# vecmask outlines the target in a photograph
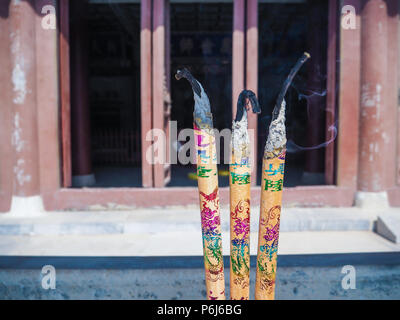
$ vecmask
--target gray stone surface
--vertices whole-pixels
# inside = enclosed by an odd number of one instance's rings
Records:
[[[389,240],[395,243],[400,243],[400,214],[388,213],[383,213],[378,216],[378,219],[376,223],[376,232],[380,235]]]
[[[20,236],[0,236],[0,256],[117,256],[199,256],[203,254],[201,231],[198,227],[184,231],[168,231],[140,232],[129,234],[70,235]],[[371,231],[314,231],[302,232],[281,232],[279,238],[279,254],[355,253],[360,252],[400,252],[400,244],[395,244]],[[250,232],[250,254],[257,255],[258,236],[257,232]],[[222,240],[223,252],[229,255],[230,245],[228,232],[224,232]]]
[[[143,209],[121,211],[117,210],[105,212],[101,211],[67,212],[45,212],[32,216],[28,213],[16,215],[12,213],[0,214],[0,235],[64,235],[121,234],[132,234],[140,232],[154,232],[198,230],[200,219],[198,208],[194,207],[184,208],[157,209]],[[283,208],[281,220],[281,232],[310,231],[371,231],[377,213],[357,208]],[[229,231],[229,210],[228,206],[222,206],[221,211],[222,231]],[[252,207],[251,216],[251,230],[258,230],[259,207]],[[400,209],[389,209],[395,212],[400,215]]]
[[[0,299],[169,299],[205,299],[204,269],[161,269],[157,270],[57,270],[56,279],[56,290],[46,290],[42,288],[41,283],[42,276],[40,270],[0,270]],[[281,299],[400,299],[400,266],[356,266],[356,289],[344,290],[341,285],[344,276],[341,272],[342,267],[278,267],[276,298]],[[251,298],[254,298],[254,286],[255,270],[251,270]],[[226,277],[227,292],[229,292],[229,281]]]

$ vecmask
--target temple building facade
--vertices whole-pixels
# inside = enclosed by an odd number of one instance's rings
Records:
[[[312,56],[296,77],[286,96],[287,152],[283,198],[284,206],[319,207],[348,207],[368,204],[370,200],[385,206],[400,207],[400,170],[399,53],[399,2],[394,0],[316,0],[270,1],[240,0],[229,1],[133,0],[8,0],[0,2],[0,110],[0,213],[35,208],[48,211],[158,207],[199,204],[194,164],[168,161],[154,162],[154,129],[162,130],[167,142],[165,151],[170,155],[180,153],[188,137],[178,138],[183,130],[193,126],[193,94],[187,82],[175,80],[174,75],[179,68],[187,67],[202,84],[210,99],[215,128],[220,131],[231,128],[239,93],[245,88],[257,93],[262,112],[258,115],[248,114],[254,155],[252,181],[252,201],[259,204],[262,154],[276,97],[291,68],[304,51]],[[228,163],[222,161],[225,151],[221,151],[219,169],[221,203],[229,203]]]

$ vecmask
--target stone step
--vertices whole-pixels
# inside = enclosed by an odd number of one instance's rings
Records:
[[[0,256],[10,256],[14,255],[21,256],[199,256],[203,254],[201,234],[199,230],[193,230],[175,232],[163,232],[128,234],[74,235],[0,236]],[[302,232],[281,232],[279,242],[279,254],[317,254],[371,252],[400,252],[400,244],[395,244],[371,231],[312,231]],[[253,232],[250,236],[250,254],[257,255],[257,233]],[[223,239],[223,253],[229,256],[229,234],[224,234]]]
[[[11,213],[0,215],[0,235],[84,235],[107,234],[126,234],[191,231],[198,232],[200,227],[200,220],[198,208],[177,209],[146,209],[131,211],[109,211],[105,212],[97,211],[73,212],[43,212],[32,217],[28,215],[14,217]],[[281,219],[281,232],[314,231],[369,231],[373,229],[376,213],[356,208],[283,208]],[[226,206],[221,208],[222,232],[229,232],[229,210]],[[251,213],[251,230],[256,231],[258,226],[259,207],[253,207]]]

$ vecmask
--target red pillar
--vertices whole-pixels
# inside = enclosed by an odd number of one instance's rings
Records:
[[[11,78],[12,80],[12,69],[10,43],[9,2],[0,2],[0,43],[2,44],[0,47],[0,61],[1,65],[0,82],[2,85],[0,86],[1,106],[0,129],[0,153],[1,157],[0,164],[0,212],[6,212],[10,210],[13,189],[11,181],[13,181],[13,159],[14,149],[11,144],[12,118],[12,110],[14,109],[12,104],[13,88]]]
[[[245,79],[245,32],[245,0],[238,0],[234,1],[233,16],[233,26],[232,49],[232,118],[234,119],[236,115],[237,107],[237,100],[241,91],[244,89]]]
[[[258,95],[258,0],[247,0],[247,14],[246,39],[246,89],[251,90]],[[250,134],[250,141],[252,149],[253,157],[251,177],[251,184],[256,185],[257,178],[258,156],[258,136],[257,132],[258,126],[258,115],[250,112],[248,114],[248,127],[254,134]]]
[[[141,54],[141,68],[140,72],[141,80],[141,126],[141,155],[142,177],[142,183],[143,187],[153,187],[153,176],[152,165],[146,160],[146,152],[151,146],[151,142],[145,139],[146,135],[152,128],[152,26],[151,22],[152,10],[152,0],[141,0],[141,40],[140,44]]]
[[[11,1],[9,5],[9,28],[11,71],[12,93],[11,100],[11,119],[12,123],[11,128],[12,135],[11,139],[14,157],[13,162],[13,194],[17,196],[21,196],[25,197],[39,195],[38,144],[37,117],[36,92],[36,67],[35,44],[35,20],[34,1]]]
[[[389,102],[387,98],[388,88],[387,78],[388,67],[393,68],[388,63],[388,10],[386,1],[378,0],[369,0],[364,2],[362,14],[362,25],[361,93],[360,127],[359,170],[358,189],[362,191],[377,192],[383,191],[393,186],[395,173],[392,155],[394,156],[395,136],[396,129],[394,119],[396,119],[396,110]]]
[[[86,22],[87,18],[87,1],[70,1],[70,10],[72,19],[71,24],[71,83],[71,116],[72,138],[72,185],[77,187],[94,185],[95,179],[92,170],[91,158],[90,123],[88,71],[88,47],[87,26]]]

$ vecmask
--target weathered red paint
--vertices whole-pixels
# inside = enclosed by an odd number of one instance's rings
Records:
[[[395,207],[400,207],[400,187],[398,186],[397,186],[387,190],[389,205]]]
[[[60,157],[59,130],[59,107],[59,103],[58,98],[59,94],[58,79],[57,30],[45,29],[42,26],[43,15],[36,15],[36,94],[38,107],[37,111],[38,123],[37,121],[38,133],[38,143],[40,171],[40,189],[41,193],[52,192],[58,189],[61,183],[59,161]],[[41,12],[42,7],[49,4],[56,7],[56,0],[36,0],[36,11]]]
[[[246,38],[246,89],[254,91],[257,95],[258,89],[258,0],[248,0],[246,9],[247,13]],[[254,132],[254,135],[250,135],[250,142],[252,147],[252,151],[254,155],[254,161],[251,176],[251,184],[255,186],[257,176],[258,154],[257,150],[258,142],[258,119],[257,114],[249,113],[248,116],[248,128]]]
[[[171,42],[170,17],[170,0],[165,0],[165,39],[165,80],[164,103],[164,130],[168,139],[166,145],[166,154],[167,156],[166,163],[164,166],[164,187],[170,182],[171,178],[171,165],[169,160],[171,149],[171,144],[168,142],[170,137],[170,128],[169,123],[171,119],[171,110],[172,106],[171,95],[171,54],[170,50]]]
[[[152,80],[153,86],[153,94],[152,129],[161,129],[165,134],[165,97],[166,75],[166,39],[165,10],[168,3],[164,0],[153,0],[153,57],[152,70],[153,76]],[[154,187],[163,187],[165,184],[165,180],[166,172],[164,163],[153,163],[153,171]]]
[[[359,168],[358,189],[362,191],[369,191],[376,192],[383,191],[392,186],[386,173],[395,164],[391,161],[395,135],[395,123],[391,120],[396,118],[396,113],[393,104],[388,103],[388,88],[387,84],[388,76],[388,36],[387,5],[386,1],[378,0],[374,1],[366,1],[362,11],[362,57],[361,80],[360,119],[360,133]],[[394,171],[390,174],[394,175]]]
[[[13,191],[14,195],[27,197],[39,194],[39,174],[38,151],[37,103],[36,90],[36,47],[35,18],[34,1],[22,1],[18,2],[12,1],[9,5],[9,37],[11,52],[12,77],[8,80],[13,82],[13,86],[11,103],[12,117],[12,144],[14,153],[13,170],[14,175],[13,180]]]
[[[359,103],[360,81],[360,41],[361,37],[360,28],[360,18],[357,14],[356,23],[356,29],[346,29],[340,28],[340,65],[339,76],[340,86],[338,110],[338,125],[339,123],[337,142],[337,185],[340,187],[347,187],[353,191],[353,197],[357,186],[358,168],[358,135]],[[360,0],[347,0],[342,2],[342,6],[351,5],[355,7],[357,13],[360,13]]]
[[[140,207],[197,204],[198,196],[195,188],[157,188],[153,189],[133,188],[89,189],[60,189],[59,175],[56,174],[59,158],[56,154],[57,139],[47,139],[46,135],[53,135],[58,124],[52,123],[46,125],[46,121],[53,122],[55,114],[51,109],[54,104],[55,79],[53,72],[49,70],[40,76],[36,71],[28,75],[28,86],[34,81],[38,89],[31,92],[36,98],[28,97],[34,113],[28,120],[30,124],[38,124],[41,128],[32,130],[37,133],[25,140],[37,147],[38,153],[28,158],[34,161],[28,165],[35,167],[35,158],[40,160],[41,173],[37,174],[36,191],[39,184],[47,210],[76,209],[86,209],[92,205],[105,205],[109,203]],[[338,158],[338,186],[325,186],[286,188],[284,194],[284,205],[317,206],[348,206],[352,205],[357,179],[359,95],[354,92],[360,92],[360,20],[358,16],[357,30],[341,30],[340,43],[340,76]],[[0,18],[0,42],[8,44],[0,47],[0,60],[7,65],[2,70],[0,81],[6,85],[0,89],[6,92],[2,97],[6,104],[0,120],[0,151],[3,156],[13,152],[10,144],[13,120],[11,112],[15,105],[7,94],[13,93],[10,78],[15,55],[11,56],[9,37],[10,31],[17,29],[24,32],[30,27],[23,39],[32,46],[27,48],[25,43],[22,52],[27,53],[37,70],[44,70],[54,64],[52,56],[49,61],[39,61],[35,54],[40,55],[55,49],[55,36],[51,32],[42,39],[38,26],[40,15],[34,17],[33,8],[23,1],[28,6],[23,8],[25,19],[16,18],[16,12],[11,11],[8,19]],[[389,111],[396,104],[397,75],[392,69],[397,63],[397,18],[390,13],[386,20],[388,33],[386,55],[387,63],[391,68],[386,74],[387,91],[384,98]],[[9,210],[13,169],[12,157],[3,157],[0,166],[0,204],[0,211]],[[388,187],[389,202],[393,205],[400,206],[400,188]],[[382,179],[390,184],[389,178],[394,179],[391,165],[387,163]],[[221,201],[226,204],[229,198],[229,188],[221,188]],[[259,199],[259,187],[252,187],[252,199],[256,204]],[[352,3],[360,13],[360,1],[344,1],[343,5]],[[384,120],[389,124],[388,132],[393,129],[391,122],[397,117],[392,114],[392,118]],[[142,27],[142,31],[150,31],[150,42],[146,57],[151,53],[151,30]],[[7,11],[7,6],[0,5],[0,12]],[[36,109],[36,103],[40,100],[42,109]],[[247,67],[249,63],[249,48],[247,48]],[[24,122],[23,129],[31,130]],[[10,23],[12,29],[4,32]],[[386,5],[390,8],[392,4],[389,0]],[[44,93],[50,88],[50,96]],[[30,191],[25,188],[17,191]],[[42,49],[36,47],[44,44]],[[32,39],[24,39],[30,35]],[[151,90],[148,94],[151,100]],[[247,81],[250,75],[246,74]],[[40,42],[46,40],[46,44]],[[44,150],[48,146],[50,150]]]
[[[151,145],[151,141],[146,141],[146,134],[151,130],[152,124],[152,26],[151,22],[152,10],[152,0],[141,0],[141,35],[140,33],[141,41],[140,46],[141,54],[141,135],[141,155],[142,177],[142,185],[147,188],[153,186],[153,177],[152,166],[146,159],[146,152]]]
[[[387,30],[388,44],[387,55],[388,66],[387,79],[385,84],[387,89],[386,96],[386,104],[385,108],[390,116],[386,117],[387,124],[385,130],[387,135],[391,136],[392,140],[387,143],[391,144],[388,148],[389,152],[385,164],[386,168],[385,172],[388,188],[391,188],[397,184],[398,170],[396,165],[397,159],[399,159],[398,152],[392,152],[394,145],[400,141],[397,131],[399,127],[397,121],[397,117],[399,116],[398,107],[398,93],[399,83],[398,78],[399,74],[398,70],[399,64],[399,10],[399,5],[397,0],[387,0]]]
[[[70,94],[70,71],[69,38],[69,0],[59,0],[59,10],[58,14],[59,20],[59,80],[60,86],[59,90],[60,94],[61,137],[62,167],[62,187],[70,187],[72,183],[71,145],[71,117]]]
[[[12,72],[11,53],[9,37],[8,2],[0,2],[0,43],[2,44],[0,47],[0,61],[2,64],[2,72],[0,72],[0,88],[1,104],[0,131],[0,153],[1,157],[0,164],[0,212],[7,212],[10,208],[12,193],[12,183],[10,183],[13,179],[13,150],[11,145],[12,119],[12,98],[11,96],[13,91],[11,79],[12,77]]]
[[[336,64],[337,56],[336,58],[337,40],[337,13],[338,7],[337,0],[329,0],[328,25],[328,32],[327,73],[327,81],[326,88],[327,92],[326,103],[326,140],[328,141],[334,138],[335,121],[336,107]],[[335,182],[334,168],[335,170],[335,141],[328,144],[325,149],[325,183],[332,186]]]

